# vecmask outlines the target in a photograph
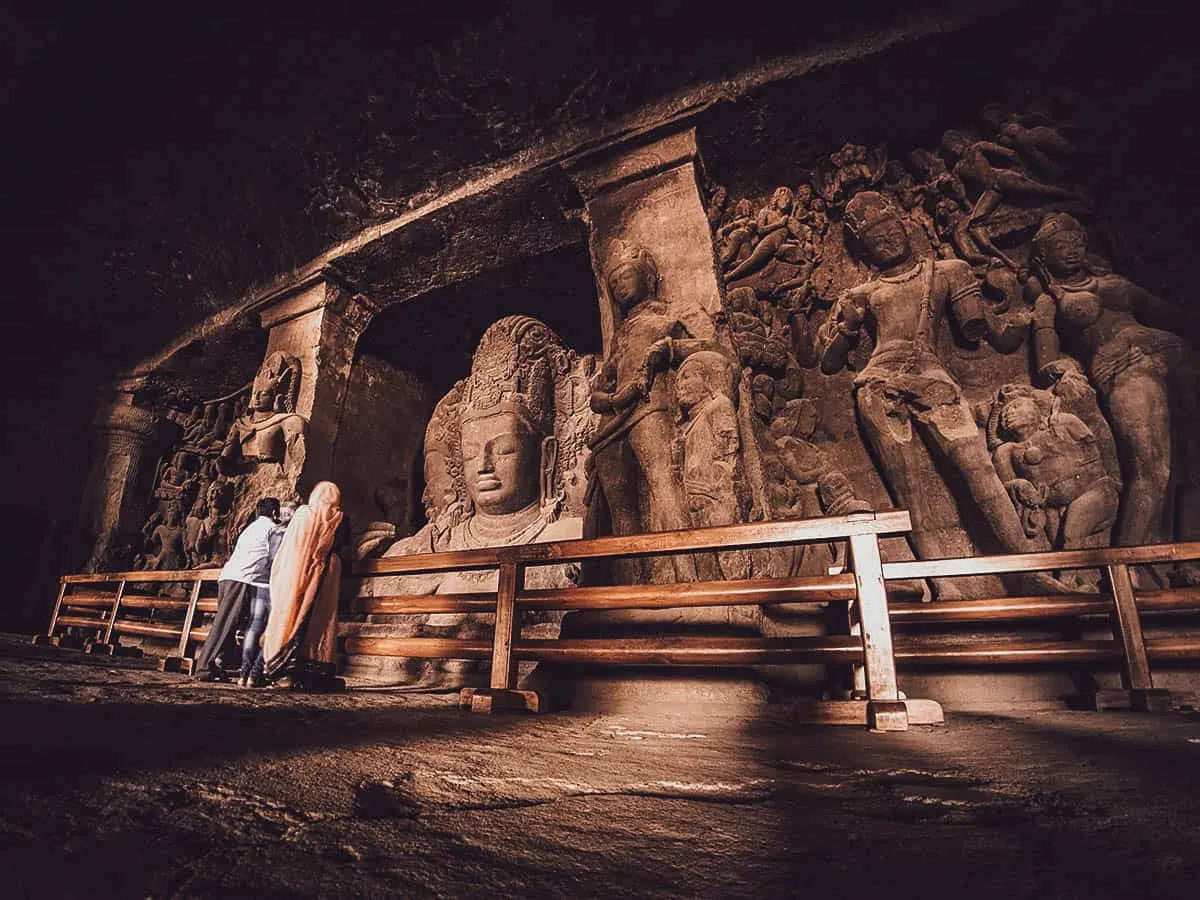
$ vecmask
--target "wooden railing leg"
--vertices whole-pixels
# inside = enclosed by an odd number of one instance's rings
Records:
[[[47,644],[55,645],[58,643],[55,639],[54,634],[68,584],[64,578],[60,578],[60,585],[49,626],[45,635],[36,635],[31,643],[36,645]]]
[[[170,672],[178,671],[191,675],[192,661],[187,655],[190,634],[203,582],[198,578],[194,583],[190,596],[189,603],[184,617],[180,639],[176,655],[165,658],[162,663],[162,670]]]
[[[110,655],[115,655],[115,647],[112,641],[112,637],[117,616],[126,586],[126,580],[122,579],[119,583],[110,612],[102,641],[89,644],[86,649],[87,653]]]
[[[1173,707],[1169,691],[1154,688],[1139,614],[1132,581],[1128,566],[1124,564],[1113,564],[1106,567],[1113,595],[1113,631],[1122,651],[1122,680],[1132,708],[1143,711],[1168,711]]]
[[[513,644],[519,636],[520,622],[516,601],[517,593],[523,589],[524,565],[516,563],[504,563],[500,565],[490,676],[490,688],[485,691],[464,689],[460,702],[475,711],[515,710],[537,712],[541,706],[536,692],[516,690],[516,660],[513,654]]]
[[[857,592],[857,600],[862,636],[868,700],[868,725],[874,731],[903,731],[909,728],[907,708],[899,693],[885,586],[877,537],[873,534],[850,536],[850,542]]]

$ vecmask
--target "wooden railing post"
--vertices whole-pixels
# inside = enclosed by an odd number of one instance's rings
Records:
[[[1134,590],[1128,566],[1124,564],[1111,564],[1106,567],[1113,595],[1113,614],[1112,621],[1114,636],[1122,650],[1122,679],[1124,687],[1129,693],[1130,704],[1135,709],[1143,711],[1169,711],[1172,705],[1169,691],[1154,689],[1140,617],[1137,608]]]
[[[849,538],[857,590],[857,603],[862,635],[868,704],[868,724],[874,731],[904,731],[909,727],[907,708],[899,693],[885,586],[877,536],[873,534],[853,535]]]
[[[125,579],[120,579],[109,614],[102,641],[88,645],[87,653],[102,653],[108,655],[115,655],[115,648],[112,642],[112,637],[116,620],[127,583]]]
[[[540,711],[542,704],[537,692],[516,690],[516,659],[513,652],[515,641],[519,638],[520,620],[516,601],[517,595],[524,587],[525,564],[509,561],[499,564],[494,631],[491,651],[490,687],[484,691],[466,687],[460,694],[460,705],[477,712],[490,712],[499,710]]]
[[[60,585],[50,621],[47,631],[45,635],[38,635],[34,637],[33,644],[54,644],[54,633],[60,613],[64,598],[68,585],[64,576],[60,580]]]
[[[519,634],[519,620],[516,608],[516,595],[522,586],[524,568],[515,563],[505,563],[500,566],[490,680],[492,690],[510,690],[515,688],[516,664],[513,655],[513,644]]]
[[[185,613],[179,642],[176,655],[164,659],[161,664],[162,671],[180,671],[190,675],[192,661],[186,656],[190,639],[190,634],[202,587],[203,580],[198,578],[194,583]]]

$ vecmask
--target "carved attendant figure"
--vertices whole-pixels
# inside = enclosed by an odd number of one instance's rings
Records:
[[[681,419],[682,463],[683,485],[693,526],[702,527],[732,524],[741,520],[739,495],[736,487],[740,445],[738,425],[733,401],[736,378],[731,360],[716,351],[702,351],[689,356],[680,366],[676,377],[675,392]],[[750,574],[749,555],[740,551],[720,553],[720,568],[727,578],[748,578]],[[719,573],[702,573],[706,578],[719,577]]]
[[[603,415],[591,444],[596,477],[609,509],[615,535],[688,528],[690,523],[678,478],[671,465],[669,449],[675,438],[670,388],[665,377],[655,377],[657,370],[699,349],[711,349],[707,343],[693,339],[684,324],[669,314],[657,295],[659,276],[654,259],[644,247],[617,239],[610,248],[606,276],[609,293],[626,315],[616,328],[610,355],[599,375],[591,399],[592,410]],[[695,567],[690,557],[675,554],[671,560],[678,581],[695,581]],[[647,491],[648,529],[640,519],[639,477]]]
[[[989,440],[998,472],[1024,519],[1030,537],[1041,531],[1052,549],[1072,549],[1106,545],[1108,532],[1116,518],[1120,485],[1106,472],[1096,436],[1079,417],[1058,409],[1059,401],[1047,392],[1021,385],[1009,385],[997,392],[989,425]],[[1043,405],[1050,406],[1048,414],[1043,414]]]
[[[920,443],[950,464],[961,477],[970,497],[1005,550],[1024,553],[1032,547],[994,467],[985,442],[959,387],[934,352],[934,328],[948,311],[968,339],[980,339],[987,331],[978,283],[965,261],[915,258],[905,225],[890,202],[879,193],[867,191],[858,194],[846,204],[844,223],[868,261],[881,271],[879,278],[845,292],[838,300],[818,335],[823,371],[831,374],[844,366],[849,349],[866,327],[874,326],[875,349],[866,367],[855,378],[855,399],[865,436],[881,463],[897,502],[911,511],[914,522],[914,541],[922,558],[943,555],[936,532],[927,527],[915,453],[921,452]],[[1047,576],[1034,577],[1041,589],[1062,589],[1062,584]]]
[[[1114,274],[1093,275],[1086,264],[1087,236],[1078,222],[1067,214],[1048,215],[1034,238],[1034,261],[1041,280],[1031,280],[1028,287],[1036,296],[1034,317],[1036,359],[1043,375],[1054,380],[1074,373],[1074,362],[1060,358],[1059,330],[1084,363],[1089,378],[1106,409],[1124,470],[1125,493],[1117,526],[1117,542],[1128,546],[1170,540],[1168,487],[1172,474],[1172,402],[1195,403],[1196,387],[1189,347],[1181,337],[1162,328],[1183,331],[1187,329],[1186,314],[1125,278]]]

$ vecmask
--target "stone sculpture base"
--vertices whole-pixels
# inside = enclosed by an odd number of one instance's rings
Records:
[[[521,686],[536,691],[552,709],[622,714],[671,713],[693,711],[698,714],[736,717],[756,715],[767,707],[769,690],[758,674],[749,669],[665,669],[646,667],[539,666]]]

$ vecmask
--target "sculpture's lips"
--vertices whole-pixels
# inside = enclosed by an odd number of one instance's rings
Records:
[[[502,486],[500,481],[493,477],[478,478],[476,483],[479,490],[484,491],[490,491],[498,489]]]

